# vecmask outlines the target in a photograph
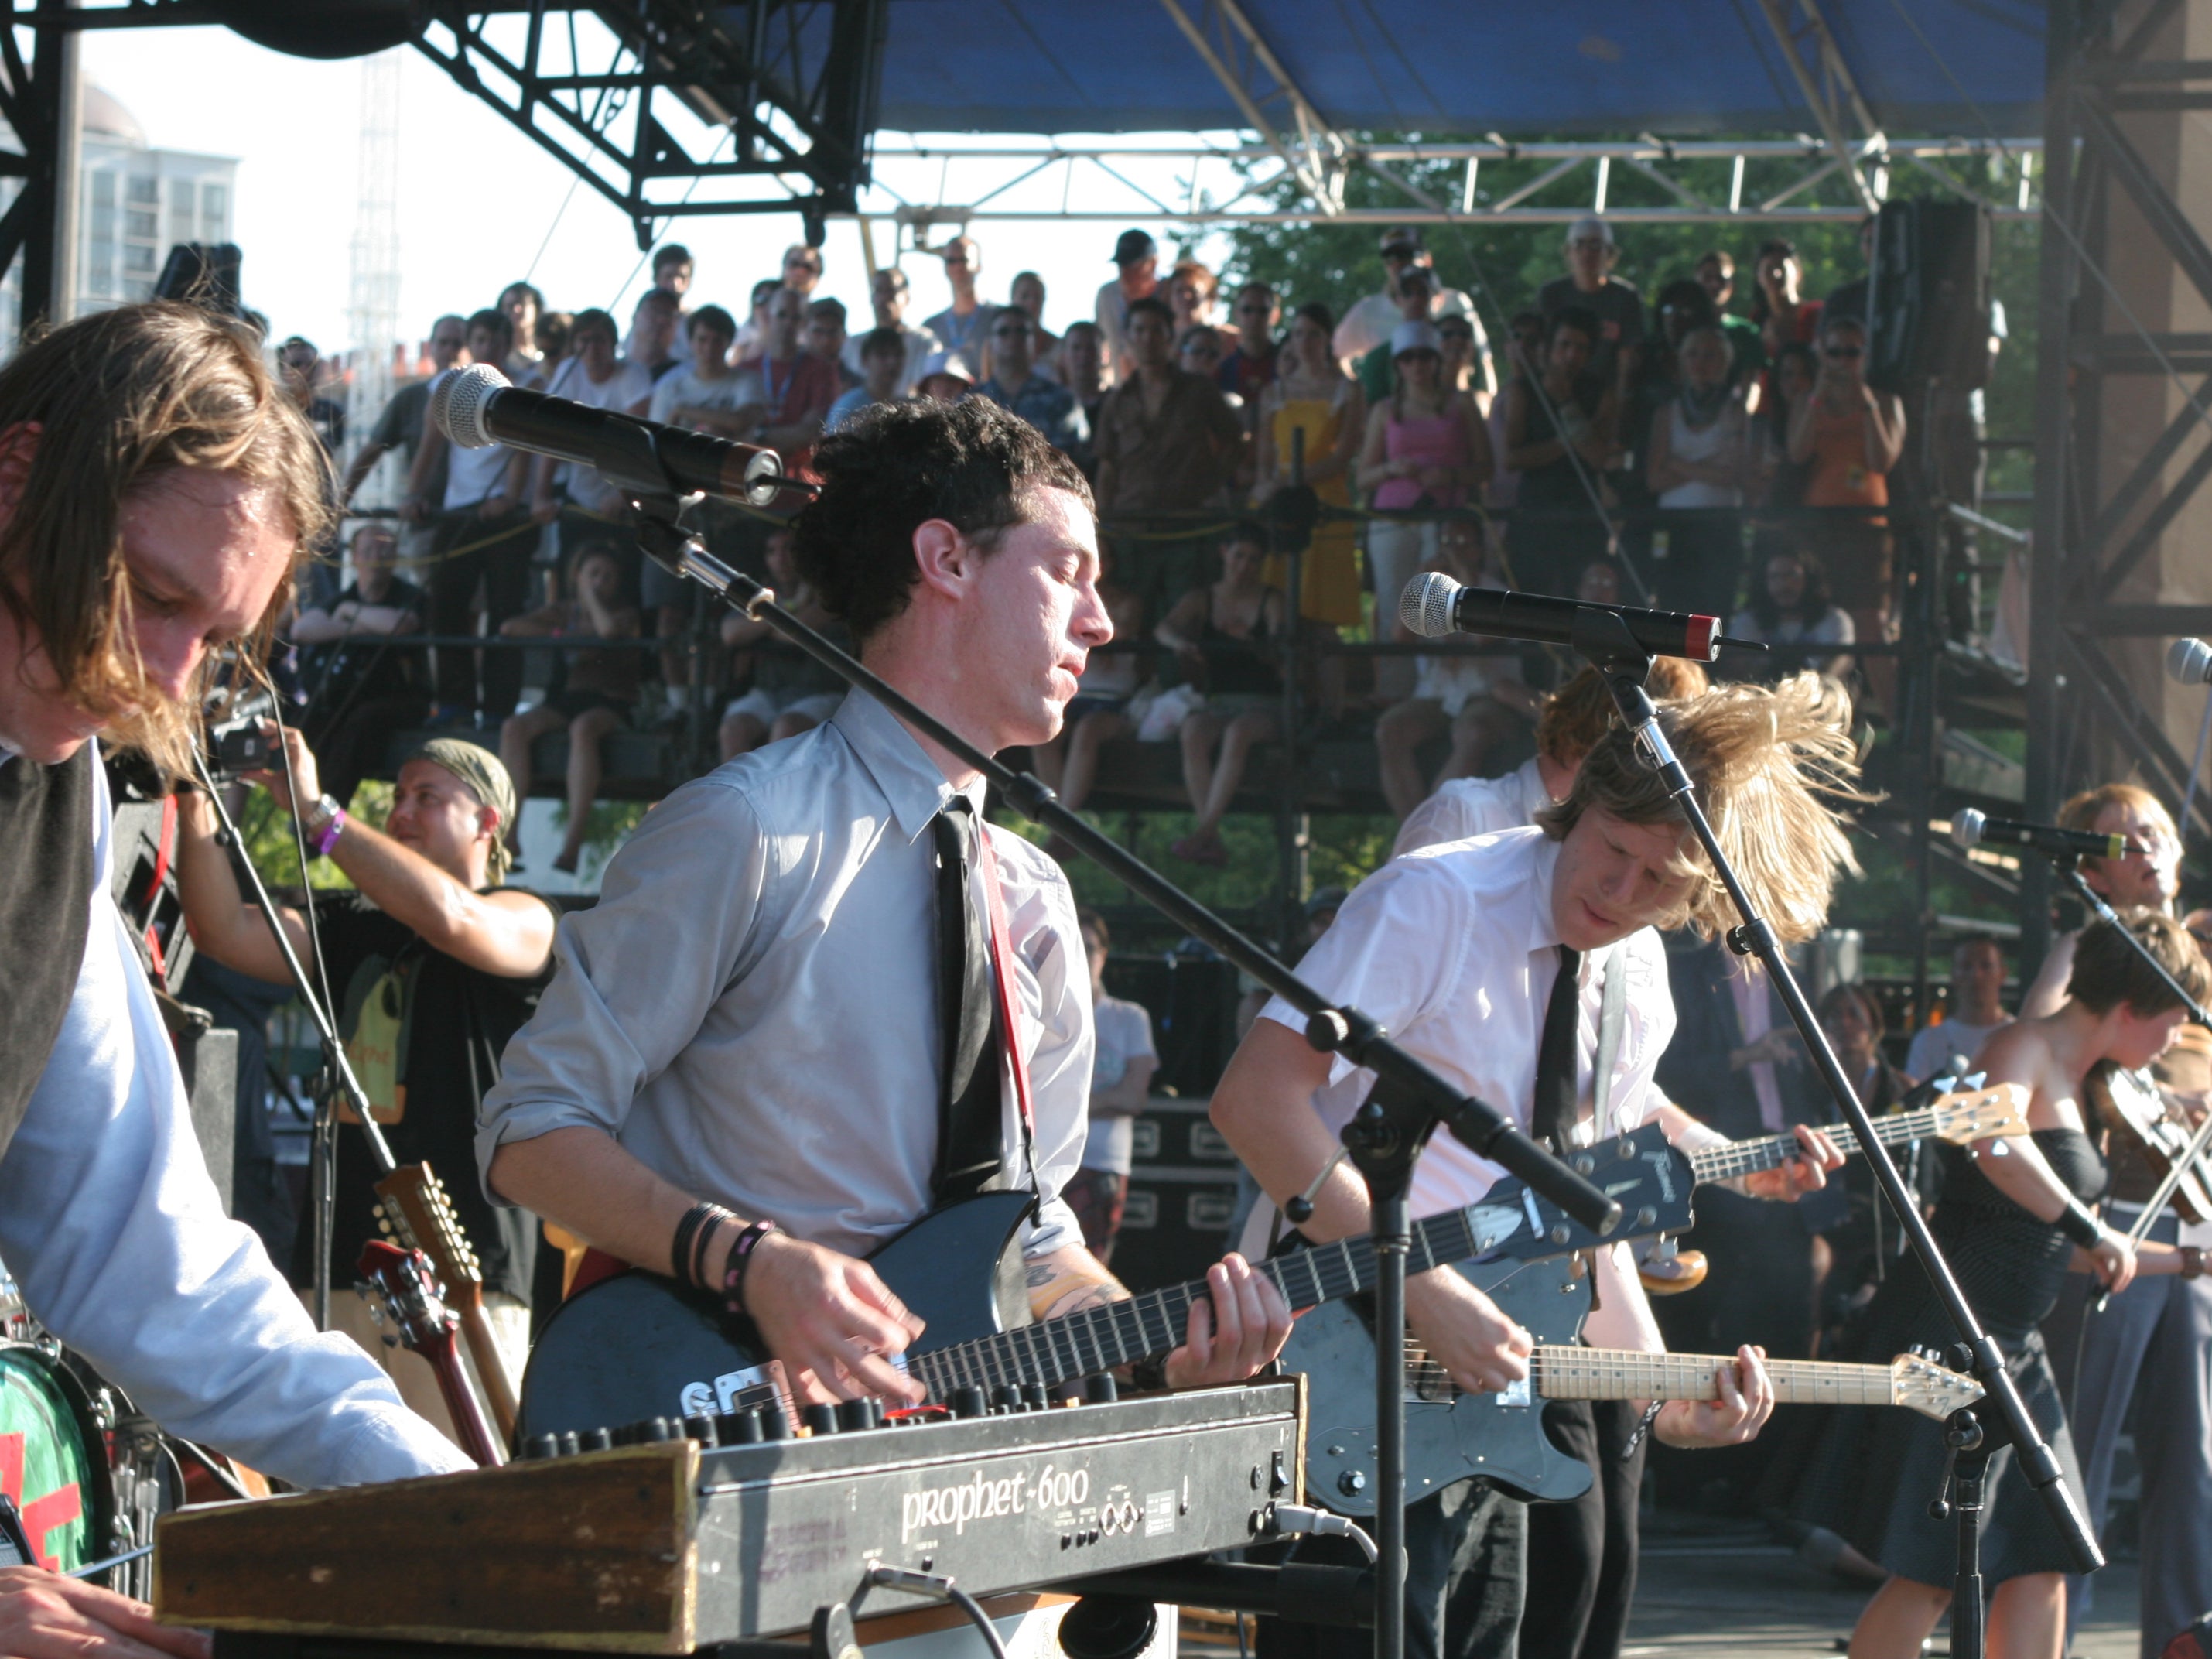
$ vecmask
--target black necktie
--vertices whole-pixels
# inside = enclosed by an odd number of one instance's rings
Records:
[[[990,942],[985,919],[974,900],[972,876],[980,852],[977,827],[968,799],[956,796],[932,823],[937,863],[936,877],[939,1007],[945,1064],[941,1091],[940,1133],[933,1186],[939,1203],[973,1194],[991,1186],[1003,1166],[1002,1096],[997,1026],[998,1011],[992,984]]]
[[[1529,1133],[1536,1139],[1550,1143],[1555,1150],[1565,1145],[1566,1133],[1577,1120],[1580,987],[1577,976],[1582,953],[1563,945],[1559,946],[1559,967],[1551,991],[1540,1036]]]

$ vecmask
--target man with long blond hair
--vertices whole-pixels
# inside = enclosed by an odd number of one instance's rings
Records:
[[[0,934],[8,952],[0,1010],[0,1253],[37,1318],[167,1427],[301,1486],[342,1484],[437,1472],[465,1462],[428,1425],[404,1410],[383,1373],[343,1337],[319,1336],[249,1231],[225,1218],[194,1137],[179,1073],[161,1018],[109,894],[109,811],[97,739],[138,748],[173,774],[184,769],[196,708],[213,663],[229,646],[255,661],[287,596],[295,558],[323,526],[324,463],[307,422],[271,379],[257,336],[189,306],[121,307],[45,335],[0,369]],[[35,1567],[0,1568],[0,1651],[32,1659],[168,1653],[198,1659],[205,1638],[156,1626],[139,1603]]]
[[[1529,1132],[1565,1145],[1602,1139],[1656,1119],[1682,1145],[1721,1139],[1667,1103],[1651,1079],[1675,1024],[1658,929],[1690,926],[1711,938],[1738,920],[1673,796],[1639,757],[1633,734],[1614,723],[1583,756],[1565,796],[1525,827],[1429,847],[1392,860],[1354,891],[1299,971],[1329,1000],[1356,1006],[1458,1090],[1493,1103]],[[1734,685],[1662,707],[1659,720],[1688,770],[1723,850],[1782,939],[1802,940],[1818,929],[1849,850],[1832,799],[1858,798],[1846,706],[1814,675],[1768,688]],[[1476,1485],[1450,1488],[1409,1507],[1408,1653],[1488,1656],[1531,1651],[1522,1631],[1523,1531],[1519,1505]],[[1306,1188],[1334,1152],[1338,1131],[1370,1091],[1371,1075],[1307,1045],[1298,1013],[1279,1000],[1254,1024],[1212,1097],[1212,1118],[1278,1206]],[[1591,1658],[1617,1653],[1632,1590],[1636,1547],[1632,1475],[1584,1516],[1570,1585],[1547,1587],[1544,1651]],[[1457,1273],[1417,1274],[1407,1285],[1407,1326],[1462,1389],[1496,1392],[1528,1376],[1531,1336]],[[1669,1402],[1649,1420],[1650,1433],[1676,1447],[1739,1443],[1755,1436],[1774,1403],[1759,1352],[1746,1346],[1720,1375],[1716,1402]],[[1626,1246],[1597,1251],[1593,1341],[1656,1352],[1662,1346]],[[1417,1218],[1477,1202],[1502,1172],[1440,1130],[1416,1164],[1411,1204]],[[1305,1234],[1323,1242],[1367,1232],[1368,1200],[1356,1175],[1339,1168],[1321,1184]],[[1802,1160],[1770,1176],[1761,1192],[1780,1199],[1817,1187],[1841,1160],[1826,1138],[1806,1130]],[[1613,1457],[1597,1484],[1618,1486],[1623,1460]]]

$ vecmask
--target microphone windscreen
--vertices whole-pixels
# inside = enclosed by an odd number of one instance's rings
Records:
[[[1954,843],[1962,848],[1971,848],[1979,844],[1986,816],[1978,809],[1966,808],[1957,812],[1951,822],[1950,836]]]
[[[2169,676],[2177,682],[2192,685],[2212,682],[2212,646],[2201,639],[2185,638],[2177,640],[2170,646],[2166,657],[2166,666]]]
[[[484,410],[492,392],[507,388],[512,383],[498,370],[488,365],[477,364],[443,372],[433,382],[428,412],[431,423],[458,447],[470,448],[490,447],[495,441],[482,422]]]
[[[1463,586],[1443,573],[1431,571],[1415,576],[1401,594],[1400,618],[1412,633],[1423,637],[1438,637],[1452,632],[1452,601]]]

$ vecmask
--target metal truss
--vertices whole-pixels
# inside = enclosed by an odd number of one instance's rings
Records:
[[[1342,189],[1348,145],[1297,88],[1236,0],[1200,0],[1196,18],[1182,0],[1160,0],[1164,7],[1222,85],[1246,122],[1324,216],[1335,217],[1343,211]],[[1267,106],[1278,106],[1288,121],[1275,120]]]
[[[755,0],[712,6],[669,0],[577,5],[516,0],[471,4],[444,0],[414,43],[461,86],[506,117],[630,217],[642,250],[659,222],[677,216],[799,211],[815,241],[828,215],[854,213],[869,166],[888,0]]]
[[[2123,39],[2104,0],[2055,0],[2050,17],[2044,154],[2072,161],[2046,172],[2039,279],[2036,457],[2027,722],[2027,817],[2049,822],[2063,794],[2086,780],[2068,771],[2069,752],[2090,763],[2097,750],[2078,738],[2082,721],[2139,767],[2146,781],[2171,800],[2180,798],[2190,768],[2123,672],[2122,662],[2140,657],[2142,638],[2188,635],[2212,624],[2212,607],[2114,603],[2114,597],[2212,476],[2212,336],[2142,328],[2106,275],[2100,252],[2116,191],[2135,207],[2184,283],[2212,305],[2212,249],[2114,118],[2126,112],[2212,108],[2212,62],[2146,60],[2143,51],[2176,11],[2175,0],[2156,0]],[[2099,442],[2107,378],[2147,375],[2169,379],[2181,394],[2179,411],[2109,489]],[[2048,871],[2031,867],[2024,914],[2033,951],[2047,924]]]
[[[1863,211],[1875,211],[1886,191],[1878,166],[1872,180],[1861,169],[1862,161],[1881,161],[1888,142],[1865,101],[1815,0],[1796,0],[1795,20],[1790,0],[1759,0],[1782,52],[1833,154],[1844,159],[1841,167]],[[1854,127],[1860,136],[1855,145],[1849,136]]]
[[[1818,202],[1818,186],[1850,170],[1856,151],[1814,137],[1753,141],[1669,141],[1653,137],[1586,142],[1346,143],[1340,166],[1381,177],[1404,198],[1385,208],[1344,208],[1323,209],[1274,142],[1170,146],[1134,144],[945,143],[878,134],[873,198],[890,198],[889,217],[912,232],[992,221],[1123,221],[1133,216],[1196,225],[1277,223],[1562,224],[1595,211],[1620,222],[1792,222],[1850,221],[1864,211],[1857,200]],[[2041,137],[2017,139],[1887,138],[1881,152],[1887,162],[1911,164],[2002,218],[2033,218],[2039,210],[2034,182]],[[896,161],[939,162],[937,201],[902,200],[885,177]],[[1625,205],[1614,198],[1614,174],[1622,168],[1656,185],[1672,199],[1660,204]],[[1405,177],[1404,167],[1455,163],[1457,188],[1442,199]],[[1182,190],[1166,196],[1130,177],[1132,165],[1179,163]],[[1997,168],[2001,179],[1986,191],[1966,183],[1947,163]],[[1752,170],[1774,176],[1753,188]],[[1286,185],[1304,199],[1283,204]],[[1887,167],[1873,176],[1886,192]]]

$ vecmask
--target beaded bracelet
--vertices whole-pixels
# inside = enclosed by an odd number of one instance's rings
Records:
[[[2069,1196],[2056,1220],[2056,1224],[2069,1241],[2084,1250],[2093,1250],[2104,1241],[2104,1230],[2094,1216],[2076,1199]]]
[[[743,1289],[753,1255],[762,1240],[771,1232],[780,1231],[773,1221],[757,1221],[744,1230],[732,1245],[726,1260],[723,1280],[726,1311],[742,1316],[747,1313]]]

